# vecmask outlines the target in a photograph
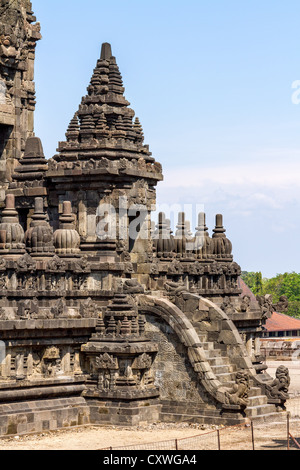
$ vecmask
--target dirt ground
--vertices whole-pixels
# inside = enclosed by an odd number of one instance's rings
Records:
[[[111,446],[115,447],[156,442],[175,439],[195,436],[205,432],[199,428],[192,428],[188,426],[181,428],[175,425],[157,425],[150,429],[152,426],[145,428],[130,428],[120,429],[112,427],[90,427],[72,430],[68,430],[53,432],[36,436],[23,436],[6,439],[0,439],[0,450],[99,450]]]
[[[215,433],[208,435],[207,433],[217,428],[211,427],[205,427],[200,425],[178,424],[160,424],[134,428],[98,427],[92,426],[27,436],[16,436],[9,438],[0,438],[0,450],[98,450],[108,447],[117,448],[123,446],[137,445],[187,438],[192,438],[190,442],[196,444],[195,436],[201,435],[200,440],[211,439],[211,445],[215,446]],[[256,445],[270,450],[286,446],[286,423],[271,425],[268,429],[258,426],[255,430]],[[288,362],[286,366],[290,368],[291,384],[291,398],[289,402],[288,409],[293,417],[300,418],[300,364]],[[237,447],[243,449],[243,441],[247,442],[246,450],[251,447],[251,439],[250,430],[245,428],[244,433],[235,431],[229,432],[220,430],[222,445],[228,449]],[[300,420],[291,426],[296,438],[300,437]],[[274,376],[279,363],[268,363],[270,375]],[[192,448],[185,447],[186,450],[197,450]]]

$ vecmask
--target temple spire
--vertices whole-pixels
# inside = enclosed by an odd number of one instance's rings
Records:
[[[59,143],[59,153],[53,159],[60,162],[67,161],[91,161],[91,149],[96,153],[94,160],[109,159],[115,160],[117,154],[135,162],[142,159],[148,162],[155,163],[148,146],[144,144],[144,135],[142,126],[138,118],[133,122],[135,114],[134,110],[130,108],[130,104],[124,96],[125,90],[121,73],[117,64],[116,58],[112,54],[112,49],[110,43],[102,43],[101,55],[97,62],[87,89],[87,94],[82,99],[78,109],[66,132],[66,141]]]

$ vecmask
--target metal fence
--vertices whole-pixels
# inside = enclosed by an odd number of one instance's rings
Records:
[[[102,450],[121,450],[125,451],[140,450],[168,450],[172,451],[191,450],[195,450],[199,451],[204,450],[268,450],[300,450],[300,418],[292,418],[288,412],[286,420],[280,420],[274,423],[274,418],[268,422],[258,423],[252,422],[246,425],[233,426],[215,430],[187,438],[169,440],[147,444],[141,444],[115,448],[111,447]]]

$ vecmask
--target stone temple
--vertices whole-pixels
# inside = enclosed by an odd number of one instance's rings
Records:
[[[266,298],[254,298],[242,294],[239,265],[233,259],[231,241],[227,238],[222,215],[216,215],[216,225],[209,235],[204,212],[199,215],[194,234],[183,212],[178,214],[178,224],[174,233],[165,214],[160,213],[156,224],[151,221],[156,202],[156,185],[163,181],[162,167],[153,157],[144,141],[142,126],[124,95],[123,80],[110,45],[104,42],[87,90],[66,131],[66,140],[58,144],[58,154],[49,159],[45,157],[40,139],[35,136],[33,120],[35,103],[34,68],[36,42],[42,37],[29,0],[0,0],[0,177],[1,191],[0,262],[0,435],[40,431],[84,424],[136,425],[140,423],[185,421],[209,424],[238,424],[250,419],[263,420],[284,416],[289,386],[289,371],[280,366],[274,379],[268,374],[259,351],[259,339],[273,307]]]

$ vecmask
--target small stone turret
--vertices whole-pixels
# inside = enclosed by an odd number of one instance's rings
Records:
[[[74,142],[75,144],[78,142],[79,132],[80,126],[79,125],[78,116],[76,112],[74,115],[74,116],[70,122],[66,134],[67,141],[70,143]]]
[[[213,254],[214,258],[232,258],[232,244],[225,234],[226,230],[223,226],[223,217],[220,213],[216,217],[216,226],[213,231],[214,233],[212,238],[213,240]]]
[[[35,211],[32,217],[32,221],[29,228],[25,234],[25,241],[27,250],[32,256],[49,257],[54,256],[55,252],[55,249],[53,241],[53,230],[50,226],[47,220],[47,216],[44,211],[43,202],[43,198],[35,198]]]
[[[195,242],[195,253],[199,259],[207,259],[212,257],[213,242],[208,233],[208,229],[206,225],[206,214],[202,212],[203,213],[199,213],[198,220],[198,226],[196,227]]]
[[[154,249],[157,254],[158,258],[170,256],[170,255],[174,250],[175,245],[174,244],[174,238],[171,232],[170,226],[166,218],[164,213],[160,213],[158,219],[158,224],[156,227],[157,229],[153,235]]]
[[[19,253],[21,254],[25,252],[24,235],[24,231],[22,227],[19,222],[18,213],[15,208],[15,198],[13,194],[7,194],[6,199],[6,204],[5,208],[2,212],[2,220],[0,226],[1,250],[7,250],[11,253],[15,254]]]
[[[75,228],[75,217],[72,213],[71,202],[65,201],[63,204],[63,213],[60,217],[60,228],[54,232],[54,240],[55,250],[58,255],[69,256],[77,255],[80,251],[80,237],[78,233]]]
[[[20,161],[19,165],[15,169],[15,171],[13,175],[13,179],[17,181],[29,181],[38,180],[42,179],[45,173],[48,169],[47,161],[44,155],[42,144],[40,139],[36,137],[29,137],[26,142],[26,144],[23,158]]]
[[[190,229],[190,222],[186,221],[186,217],[184,212],[180,212],[178,215],[178,222],[177,227],[176,225],[177,230],[175,234],[175,249],[178,258],[184,257],[188,256],[191,249],[190,243],[192,240]]]

